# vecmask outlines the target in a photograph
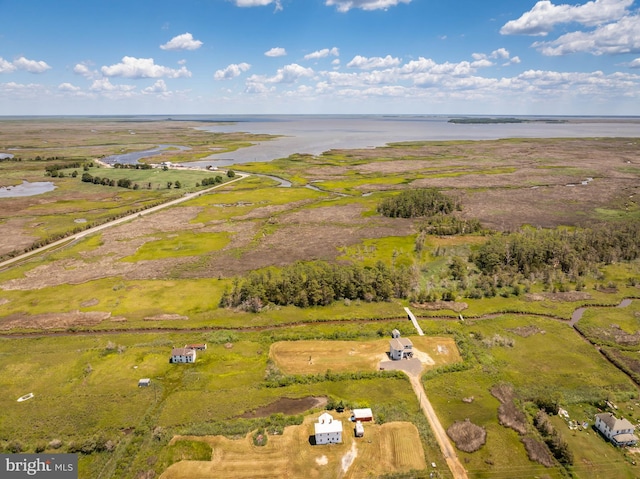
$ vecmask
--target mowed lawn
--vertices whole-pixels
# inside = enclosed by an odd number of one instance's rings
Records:
[[[383,474],[398,473],[426,469],[426,463],[418,431],[413,424],[406,422],[393,422],[380,425],[365,422],[365,434],[363,438],[354,438],[353,425],[348,419],[350,412],[339,414],[332,412],[333,417],[343,420],[343,444],[311,445],[310,440],[314,430],[313,425],[319,415],[307,416],[302,425],[286,427],[282,435],[268,436],[268,443],[262,447],[255,446],[250,434],[241,439],[232,440],[222,436],[190,437],[185,439],[205,441],[213,450],[211,461],[182,461],[171,466],[161,475],[160,479],[182,479],[200,477],[224,477],[228,479],[250,479],[254,478],[295,479],[302,477],[316,479],[377,477]]]
[[[289,374],[312,374],[323,373],[329,370],[333,372],[362,372],[378,370],[380,361],[388,361],[389,339],[360,341],[285,341],[272,344],[270,350],[270,357],[282,372]],[[421,359],[425,368],[431,368],[456,362],[461,360],[459,352],[453,339],[445,337],[424,337],[413,336],[409,338],[413,343],[416,357]]]

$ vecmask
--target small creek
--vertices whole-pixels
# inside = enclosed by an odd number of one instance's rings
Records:
[[[589,306],[585,307],[581,307],[576,309],[572,314],[571,319],[569,324],[573,327],[582,317]],[[627,307],[632,304],[632,299],[625,298],[616,306],[619,308]]]

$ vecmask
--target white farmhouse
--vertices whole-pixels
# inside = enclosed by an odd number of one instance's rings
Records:
[[[390,340],[390,350],[389,355],[392,360],[399,360],[407,358],[411,358],[413,355],[413,344],[409,338],[404,338],[398,337]]]
[[[635,427],[626,419],[618,419],[611,413],[602,413],[596,415],[595,427],[608,439],[616,446],[630,446],[635,445],[638,441],[638,437],[634,435]]]
[[[196,357],[196,350],[188,348],[173,348],[171,355],[171,363],[195,363]]]
[[[334,420],[332,416],[326,412],[319,417],[318,422],[314,424],[315,445],[337,443],[342,443],[342,436],[343,426],[341,420]]]

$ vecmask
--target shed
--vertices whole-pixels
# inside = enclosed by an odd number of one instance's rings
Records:
[[[361,421],[356,421],[355,428],[354,427],[355,433],[355,437],[363,437],[364,435],[364,428]]]
[[[202,351],[207,349],[207,347],[206,343],[202,343],[204,344],[191,344],[184,347],[187,349],[191,349],[198,350]]]
[[[398,329],[393,329],[391,334],[392,338],[400,338],[401,335]]]
[[[373,416],[371,408],[361,408],[359,409],[353,409],[352,414],[352,420],[357,421],[364,422],[368,422],[373,421]]]
[[[150,386],[150,378],[141,378],[138,383],[138,387],[146,387]]]

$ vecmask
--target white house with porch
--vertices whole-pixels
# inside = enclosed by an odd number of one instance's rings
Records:
[[[638,442],[638,438],[634,433],[636,428],[626,418],[618,419],[611,413],[602,413],[596,415],[595,427],[608,439],[616,446],[633,446]]]
[[[343,426],[341,420],[335,420],[329,413],[325,412],[319,417],[318,422],[314,424],[314,429],[315,443],[316,445],[336,443],[342,443],[342,436]]]
[[[390,349],[389,356],[392,360],[396,360],[407,359],[413,357],[413,344],[409,338],[404,338],[398,337],[390,340]]]

